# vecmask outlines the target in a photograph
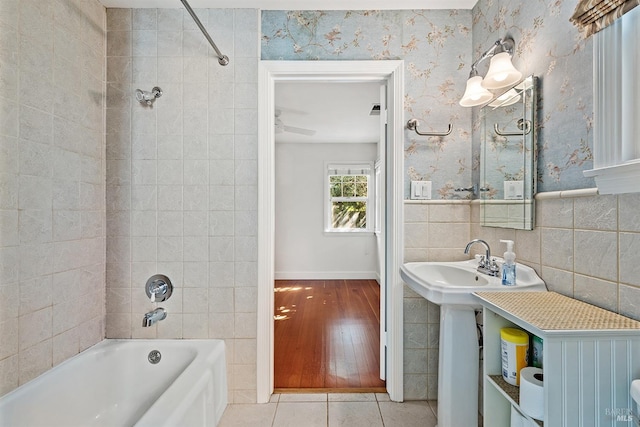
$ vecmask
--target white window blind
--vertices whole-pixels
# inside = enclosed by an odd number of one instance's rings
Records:
[[[371,175],[371,166],[368,164],[357,164],[328,164],[327,169],[329,175]]]

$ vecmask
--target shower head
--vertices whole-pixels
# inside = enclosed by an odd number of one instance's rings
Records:
[[[152,106],[153,102],[163,94],[162,90],[158,87],[154,87],[151,92],[142,90],[140,89],[136,89],[135,94],[136,98],[139,102],[148,106]]]

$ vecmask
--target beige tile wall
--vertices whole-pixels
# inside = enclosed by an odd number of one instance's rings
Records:
[[[438,261],[461,260],[468,258],[462,251],[471,238],[470,231],[470,217],[471,209],[468,201],[437,201],[425,202],[405,202],[405,262],[416,261]],[[410,400],[436,399],[437,395],[438,346],[439,338],[439,306],[428,302],[405,285],[404,300],[404,398]]]
[[[218,338],[226,340],[230,402],[256,402],[257,221],[257,112],[258,10],[200,9],[196,12],[218,46],[232,60],[227,67],[220,66],[211,47],[185,9],[107,9],[107,270],[106,305],[107,338]],[[176,285],[171,299],[160,304],[152,304],[144,292],[145,281],[155,273],[166,274]],[[133,94],[136,89],[150,90],[155,86],[160,86],[164,93],[151,108],[137,102]],[[159,305],[166,309],[169,317],[150,328],[141,327],[143,314]]]
[[[0,395],[4,394],[104,338],[105,169],[104,148],[105,11],[98,1],[4,0],[0,4]]]
[[[437,261],[466,259],[463,250],[467,242],[475,237],[488,241],[494,255],[501,256],[504,246],[499,239],[514,239],[517,261],[533,267],[544,280],[549,289],[640,320],[640,194],[551,198],[544,194],[536,201],[536,229],[528,231],[483,227],[479,224],[479,206],[475,204],[436,201],[423,203],[407,202],[405,206],[405,261]],[[439,318],[438,307],[425,301],[405,286],[405,345],[405,399],[437,398],[437,361]]]
[[[640,319],[640,270],[637,266],[640,262],[640,195],[634,194],[555,198],[546,199],[544,194],[536,202],[536,228],[532,231],[490,229],[478,226],[475,205],[472,214],[472,233],[484,235],[492,246],[499,247],[499,239],[509,238],[516,241],[515,251],[520,262],[532,266],[546,282],[549,289],[593,304],[636,319]]]

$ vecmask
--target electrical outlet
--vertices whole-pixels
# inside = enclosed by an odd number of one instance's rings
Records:
[[[522,200],[523,198],[524,181],[520,180],[521,181],[504,181],[504,200]]]

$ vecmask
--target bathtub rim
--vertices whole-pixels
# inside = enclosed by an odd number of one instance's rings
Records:
[[[224,386],[220,388],[220,396],[214,396],[214,415],[218,423],[228,403],[228,394],[226,352],[226,342],[222,339],[139,339],[105,338],[80,352],[53,366],[46,371],[6,393],[0,397],[0,407],[9,401],[20,399],[34,387],[38,387],[41,382],[49,380],[48,376],[52,376],[56,370],[65,370],[79,359],[101,352],[116,351],[124,344],[130,343],[141,347],[148,346],[139,350],[144,352],[151,348],[155,349],[164,345],[174,346],[182,344],[191,344],[200,345],[191,359],[180,373],[160,394],[156,399],[140,416],[134,425],[138,425],[140,421],[144,421],[143,425],[148,425],[146,418],[155,419],[151,414],[156,410],[171,401],[171,396],[178,396],[180,403],[187,401],[187,397],[191,397],[203,387],[202,381],[223,381]],[[177,419],[185,414],[188,408],[183,404],[179,405],[173,403],[170,419]],[[216,370],[222,378],[215,378],[213,366],[215,362],[222,363],[222,369]],[[186,388],[178,390],[181,385]],[[166,418],[161,418],[166,422]]]

